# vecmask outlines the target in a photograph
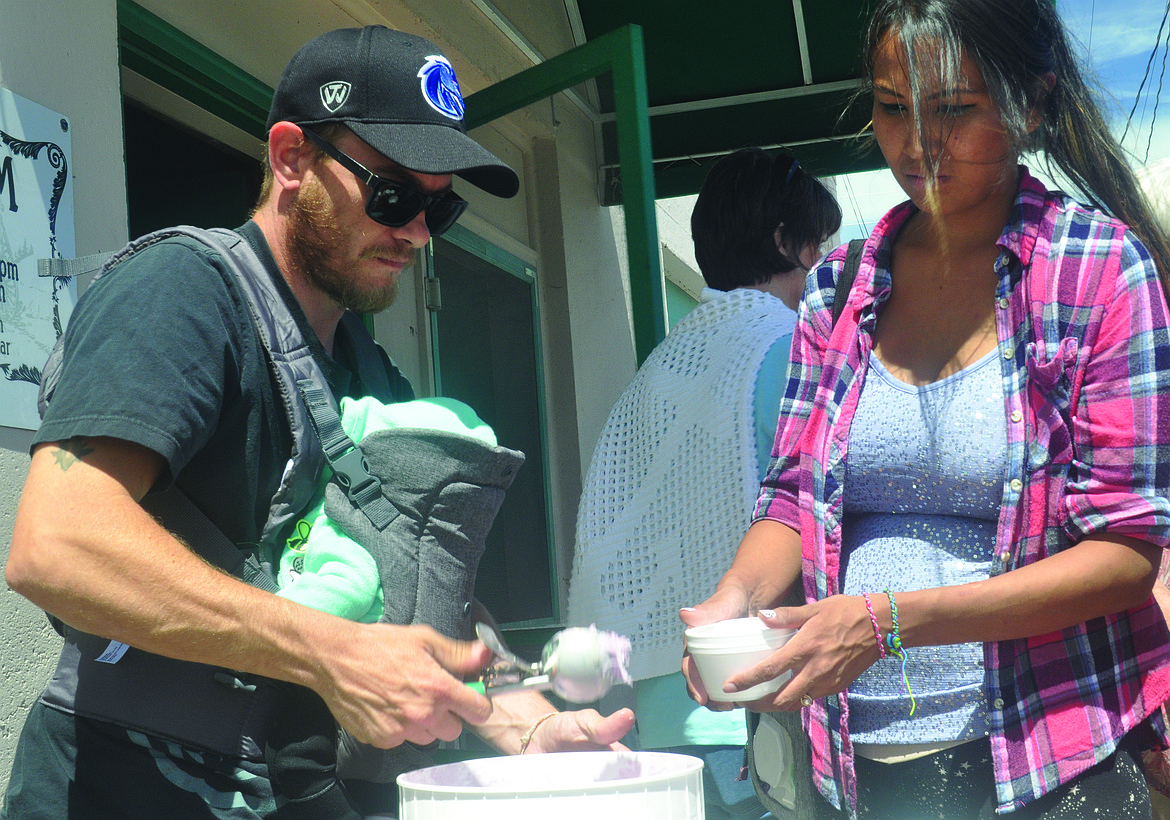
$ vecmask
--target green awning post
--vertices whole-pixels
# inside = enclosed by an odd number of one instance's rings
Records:
[[[655,199],[642,28],[629,24],[467,97],[465,119],[468,128],[477,127],[607,71],[613,74],[615,109],[634,331],[635,353],[639,366],[667,333],[665,289],[658,252]]]
[[[615,49],[621,50],[615,57],[612,68],[622,201],[627,245],[636,361],[640,366],[667,334],[667,319],[665,286],[658,249],[659,243],[656,223],[654,170],[651,148],[642,28],[630,26],[630,36],[615,41]]]

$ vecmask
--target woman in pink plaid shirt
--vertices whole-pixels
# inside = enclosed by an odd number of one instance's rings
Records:
[[[804,710],[818,818],[983,818],[1005,813],[1021,818],[1150,818],[1151,806],[1139,752],[1167,737],[1159,706],[1170,696],[1170,634],[1150,594],[1162,552],[1170,541],[1170,328],[1163,280],[1170,247],[1084,83],[1051,0],[881,0],[865,42],[875,138],[909,202],[889,212],[870,235],[839,319],[832,307],[846,252],[840,248],[809,275],[770,467],[749,531],[713,597],[681,614],[688,625],[757,613],[770,625],[801,630],[784,648],[723,686],[730,693],[791,670],[793,677],[778,692],[748,705],[757,712]],[[1092,206],[1045,188],[1018,162],[1020,155],[1040,149]],[[683,660],[694,698],[706,703],[706,692],[687,658]],[[779,606],[796,583],[803,582],[804,607]],[[778,783],[776,773],[756,771],[762,783]]]

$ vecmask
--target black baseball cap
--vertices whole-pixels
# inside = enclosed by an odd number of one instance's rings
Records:
[[[318,36],[298,50],[286,67],[276,88],[265,129],[282,120],[304,125],[339,122],[387,158],[412,171],[428,174],[454,174],[496,196],[511,197],[517,193],[520,183],[514,170],[466,135],[463,100],[451,63],[437,46],[424,38],[372,24],[363,28],[339,29]]]

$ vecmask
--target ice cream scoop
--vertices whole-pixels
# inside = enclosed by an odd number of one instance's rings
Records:
[[[534,673],[536,667],[528,663],[517,656],[509,649],[495,630],[485,622],[478,622],[475,627],[476,636],[493,654],[497,658],[517,667],[526,669]]]
[[[621,683],[632,684],[628,669],[631,642],[626,637],[591,627],[585,628],[569,628],[556,633],[544,648],[540,669],[550,680],[552,690],[568,702],[583,703],[597,700],[607,693],[612,686]]]
[[[632,682],[628,669],[630,642],[626,637],[591,627],[572,627],[556,633],[543,649],[539,663],[531,664],[516,657],[490,627],[482,623],[476,626],[477,634],[498,659],[485,670],[480,681],[469,685],[489,696],[525,689],[551,690],[568,702],[585,703],[597,700],[607,693],[613,685]]]

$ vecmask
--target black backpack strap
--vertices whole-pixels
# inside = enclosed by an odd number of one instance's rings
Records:
[[[381,479],[370,473],[362,451],[345,432],[337,409],[330,403],[327,391],[309,380],[300,380],[297,386],[324,453],[334,473],[334,478],[352,504],[364,513],[378,531],[384,530],[398,515],[398,510],[383,496]]]
[[[246,552],[231,540],[192,502],[188,496],[172,484],[167,490],[150,494],[142,499],[141,504],[148,512],[164,521],[168,530],[181,536],[190,548],[206,560],[247,583],[273,593],[277,592],[278,588],[274,580],[262,566],[254,552]]]
[[[865,242],[863,239],[854,239],[849,242],[846,258],[836,284],[832,314],[832,324],[835,326],[845,306],[854,280],[858,271]]]
[[[413,400],[415,396],[412,386],[393,361],[389,361],[384,351],[374,341],[362,318],[351,311],[345,311],[338,328],[338,335],[343,336],[354,358],[354,362],[364,393],[386,404]]]

